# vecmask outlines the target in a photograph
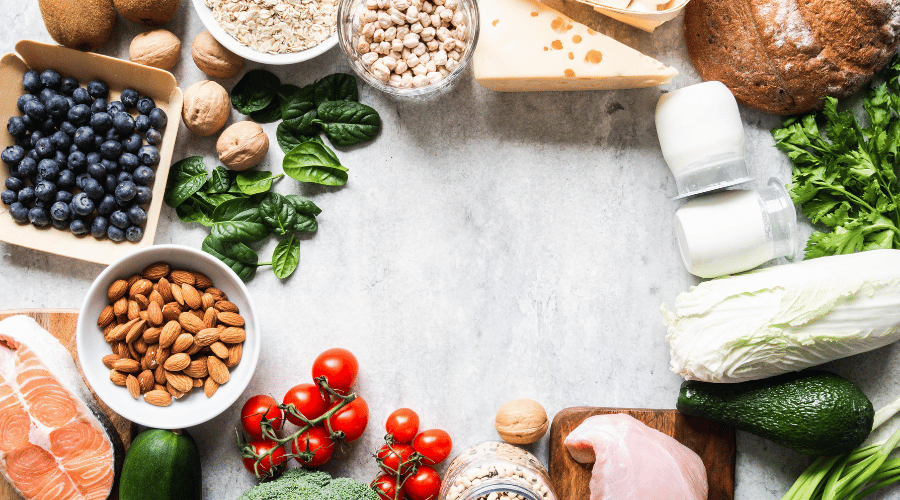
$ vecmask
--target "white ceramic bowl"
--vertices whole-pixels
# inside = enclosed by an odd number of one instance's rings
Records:
[[[89,384],[102,401],[114,411],[129,420],[148,427],[171,429],[190,427],[214,418],[233,404],[245,390],[256,369],[260,350],[260,334],[253,303],[244,284],[233,271],[213,256],[199,250],[179,245],[158,245],[137,251],[111,264],[93,282],[82,304],[77,323],[76,341],[79,363]],[[155,262],[167,262],[171,267],[199,272],[209,277],[215,287],[223,291],[238,308],[245,321],[246,338],[240,363],[230,370],[230,378],[210,399],[204,394],[202,388],[196,389],[166,407],[158,407],[131,397],[125,387],[115,385],[109,379],[110,370],[101,362],[103,356],[111,353],[110,346],[104,339],[102,331],[97,325],[97,320],[103,308],[108,304],[107,291],[113,281],[141,273],[144,268]]]
[[[298,63],[314,58],[328,51],[338,43],[337,34],[333,35],[320,44],[311,48],[297,52],[281,54],[271,54],[257,51],[239,42],[222,28],[214,17],[212,11],[206,4],[204,0],[192,0],[194,8],[206,28],[218,42],[234,53],[248,60],[271,65],[282,65]]]

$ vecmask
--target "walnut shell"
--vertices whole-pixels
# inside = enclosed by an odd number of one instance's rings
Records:
[[[173,68],[177,63],[180,57],[181,43],[177,36],[165,29],[155,29],[137,35],[132,41],[129,50],[129,59],[133,62],[166,70]]]
[[[182,116],[183,121],[189,130],[195,134],[203,137],[215,134],[222,128],[230,116],[231,104],[228,93],[222,86],[215,82],[204,80],[191,85],[184,93]]]
[[[231,78],[240,73],[244,65],[244,59],[230,51],[222,45],[207,31],[203,31],[194,38],[192,45],[191,52],[193,60],[198,68],[210,77],[223,78]]]
[[[549,424],[547,415],[543,407],[536,401],[529,399],[517,399],[508,402],[501,406],[497,413],[495,420],[495,427],[502,440],[512,444],[530,444],[539,440],[546,432]]]
[[[266,155],[269,147],[269,141],[267,136],[260,125],[251,121],[241,121],[230,126],[222,133],[217,142],[216,147],[220,161],[229,169],[241,171],[254,167],[260,164]]]

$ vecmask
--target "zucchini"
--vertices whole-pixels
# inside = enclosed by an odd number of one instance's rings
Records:
[[[202,494],[201,464],[198,450],[194,440],[185,430],[175,431],[156,429],[149,429],[140,433],[133,442],[126,455],[120,481],[120,500],[201,500]]]

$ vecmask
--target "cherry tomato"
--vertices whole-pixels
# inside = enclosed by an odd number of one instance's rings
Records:
[[[436,499],[440,491],[441,479],[437,472],[432,468],[428,466],[420,466],[415,474],[410,476],[403,484],[403,490],[407,497],[412,500],[431,500]]]
[[[385,444],[379,449],[377,456],[379,460],[379,465],[384,471],[390,475],[396,474],[397,470],[403,475],[407,474],[410,470],[413,464],[411,463],[403,463],[409,461],[415,451],[411,445],[402,443],[395,443],[391,445]]]
[[[346,349],[338,348],[332,348],[319,355],[314,362],[312,368],[312,375],[314,380],[323,375],[327,380],[329,385],[336,393],[344,395],[348,394],[357,377],[359,365],[355,356]]]
[[[448,457],[452,449],[452,441],[448,433],[439,429],[431,429],[418,434],[415,439],[413,445],[414,449],[425,457],[422,462],[427,465],[433,465],[441,462]]]
[[[243,466],[250,472],[255,474],[259,477],[269,475],[273,469],[273,463],[276,470],[284,464],[286,460],[284,449],[279,446],[275,441],[271,440],[254,439],[247,443],[256,454],[263,455],[273,448],[277,448],[270,455],[263,458],[256,465],[256,459],[248,457],[242,458]]]
[[[344,442],[351,442],[359,438],[364,432],[368,422],[369,412],[367,403],[359,395],[355,399],[339,410],[335,414],[328,418],[331,430],[335,433],[339,431],[344,433]],[[331,408],[338,405],[340,401],[331,404]]]
[[[263,416],[270,421],[272,427],[276,432],[282,428],[283,418],[282,410],[277,406],[277,402],[271,397],[267,395],[257,395],[252,397],[243,405],[241,413],[241,424],[246,433],[253,439],[262,439],[262,434],[261,423]]]
[[[406,443],[410,443],[415,437],[418,431],[419,421],[419,417],[413,410],[406,408],[401,408],[390,414],[386,422],[386,429],[389,434],[393,436],[395,442]]]
[[[307,461],[297,457],[297,461],[302,465],[308,467],[316,467],[325,464],[331,457],[334,449],[333,442],[329,436],[328,432],[324,427],[316,426],[298,436],[291,444],[292,453],[296,455],[302,452],[309,451],[313,452],[313,457]]]
[[[299,413],[300,413],[309,420],[313,420],[319,417],[327,411],[329,407],[329,402],[323,398],[317,385],[310,383],[302,383],[291,388],[285,395],[283,401],[283,405],[293,404]],[[299,426],[306,425],[303,421],[289,412],[285,412],[285,418],[292,423]]]
[[[402,487],[401,490],[400,495],[397,495],[397,483],[395,478],[384,473],[376,478],[371,485],[381,500],[395,500],[403,498]]]

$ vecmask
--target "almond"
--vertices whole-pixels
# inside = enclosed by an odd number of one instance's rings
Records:
[[[140,353],[138,353],[134,347],[134,343],[127,343],[127,347],[129,352],[129,358],[132,360],[138,361],[138,364],[141,356]]]
[[[201,273],[197,272],[191,272],[194,278],[194,282],[193,284],[196,288],[201,289],[205,289],[211,287],[213,284],[211,280],[206,276]]]
[[[181,285],[182,295],[186,305],[192,309],[201,309],[201,294],[191,285],[185,283]]]
[[[232,326],[239,327],[244,325],[244,318],[238,314],[231,312],[220,312],[218,315],[218,321],[228,326]]]
[[[213,287],[210,287],[205,290],[205,293],[210,293],[216,301],[223,300],[227,300],[227,297],[225,293],[218,289]]]
[[[207,377],[204,383],[204,392],[207,397],[212,397],[218,388],[219,384],[214,381],[211,377]]]
[[[190,350],[195,344],[195,340],[193,336],[188,333],[181,333],[176,340],[172,346],[170,350],[174,353],[181,353]]]
[[[143,270],[142,276],[147,279],[155,282],[165,277],[169,274],[170,269],[169,265],[163,262],[158,262],[153,264],[152,264]]]
[[[224,300],[220,300],[215,303],[215,307],[218,311],[225,312],[238,313],[239,311],[238,307],[230,301]]]
[[[114,303],[123,297],[124,297],[128,290],[128,286],[127,281],[121,279],[114,281],[108,290],[108,298],[111,303]]]
[[[128,300],[124,295],[113,302],[113,311],[116,317],[121,317],[127,314],[128,310]]]
[[[109,369],[113,369],[113,364],[116,360],[120,359],[118,355],[114,354],[105,355],[102,359],[103,364]]]
[[[176,285],[188,284],[193,286],[195,283],[195,279],[194,274],[188,271],[180,270],[172,270],[170,274],[173,283],[178,284]]]
[[[183,370],[189,366],[191,362],[191,358],[186,354],[178,352],[180,353],[173,354],[164,362],[163,366],[165,370],[172,372],[178,372]]]
[[[229,346],[229,355],[227,360],[225,364],[228,368],[232,368],[238,365],[241,359],[242,355],[242,343],[238,343]]]
[[[207,293],[203,293],[201,296],[201,308],[205,310],[209,309],[209,308],[214,306],[215,302],[215,298],[211,294]]]
[[[202,379],[198,378],[194,378],[192,379],[193,383],[193,388],[198,388],[203,386],[203,382]]]
[[[138,378],[139,386],[142,393],[147,392],[153,389],[155,382],[153,374],[150,370],[144,370],[139,374]]]
[[[112,336],[112,332],[118,323],[112,322],[104,328],[103,335],[106,342],[110,343],[115,340]]]
[[[243,328],[233,327],[227,327],[220,333],[219,337],[219,341],[230,344],[239,343],[245,341],[246,337],[246,333]]]
[[[138,339],[133,342],[133,346],[136,352],[143,356],[149,348],[148,344],[144,341],[143,337],[139,337]]]
[[[142,295],[147,296],[152,290],[152,283],[147,279],[141,278],[132,285],[129,290],[129,296],[133,298],[134,296],[138,295]]]
[[[106,305],[99,316],[97,321],[98,327],[103,328],[107,326],[112,323],[115,318],[112,305]]]
[[[184,312],[179,315],[179,322],[183,330],[195,334],[204,328],[204,322],[190,312]]]
[[[129,320],[139,318],[141,310],[137,302],[133,300],[129,300],[128,303],[127,316]]]
[[[124,341],[117,341],[114,346],[115,352],[121,358],[126,358],[130,355],[126,345]]]
[[[133,375],[129,374],[126,378],[126,382],[125,385],[129,393],[134,399],[138,399],[141,393],[140,385],[137,378]]]
[[[201,346],[195,343],[194,342],[191,346],[185,353],[191,356],[195,355],[206,347],[202,346]]]
[[[143,355],[140,361],[142,370],[147,370],[155,368],[155,360],[156,350],[151,350],[156,346],[148,347],[148,351]]]
[[[181,305],[185,304],[181,287],[181,285],[173,283],[170,288],[172,296],[174,297],[174,301]]]
[[[182,325],[177,321],[171,320],[164,325],[159,337],[159,343],[160,347],[167,347],[171,346],[182,332]]]
[[[161,278],[158,283],[157,289],[160,294],[166,303],[174,302],[175,301],[174,297],[171,292],[171,285],[169,281],[165,278]]]
[[[139,274],[135,274],[131,276],[130,276],[128,280],[127,281],[127,289],[130,289],[132,285],[142,278]]]
[[[230,377],[228,368],[217,358],[211,356],[207,358],[207,368],[210,376],[217,384],[221,385],[227,382]]]
[[[193,386],[192,378],[183,374],[166,371],[165,374],[167,383],[171,385],[176,390],[179,392],[184,393],[190,392]]]
[[[171,403],[171,396],[167,391],[154,389],[144,394],[144,398],[146,402],[155,406],[169,406]]]
[[[158,326],[163,325],[164,319],[161,306],[155,301],[150,301],[147,307],[148,321],[152,326]]]
[[[162,312],[164,321],[170,321],[175,320],[177,321],[181,313],[181,308],[178,303],[173,301],[165,304],[162,309]]]
[[[206,309],[203,317],[203,321],[206,328],[211,328],[217,326],[218,318],[218,312],[213,308],[211,307]]]
[[[162,330],[162,328],[158,327],[148,327],[144,332],[142,338],[147,344],[154,344],[158,343]]]
[[[213,343],[209,346],[211,351],[219,358],[224,359],[228,359],[229,350],[227,346],[223,343],[218,341]]]
[[[137,318],[129,321],[118,325],[109,333],[111,337],[116,340],[124,340],[132,326],[140,320]]]
[[[159,390],[165,392],[167,392],[166,386],[156,383],[155,382],[152,390]]]
[[[206,357],[201,357],[198,359],[196,359],[190,362],[189,366],[182,371],[189,376],[196,379],[201,378],[208,376],[207,363]]]
[[[168,358],[171,353],[170,348],[166,347],[161,347],[157,350],[154,362],[155,360],[156,365],[161,366],[164,361]]]
[[[196,343],[201,346],[208,346],[219,340],[219,330],[216,328],[206,328],[197,333],[195,340]]]
[[[128,358],[130,359],[120,359],[113,362],[113,369],[121,372],[130,373],[137,373],[141,370],[140,364],[138,361]]]
[[[162,385],[166,383],[165,371],[161,364],[154,369],[154,380],[156,384],[160,384]]]
[[[149,300],[146,296],[141,294],[138,294],[133,297],[133,299],[138,305],[142,312],[148,308],[149,304]]]
[[[166,303],[164,299],[158,290],[154,289],[148,297],[150,301],[158,304],[162,308]]]
[[[137,320],[128,331],[125,338],[126,343],[131,343],[137,340],[145,331],[148,323],[144,320]]]
[[[126,382],[127,375],[123,372],[112,369],[110,372],[110,379],[113,383],[117,385],[124,386]]]
[[[185,393],[176,389],[172,384],[168,383],[166,385],[166,391],[170,394],[172,398],[177,399],[178,399],[185,395]]]

